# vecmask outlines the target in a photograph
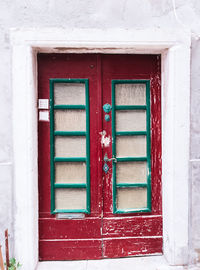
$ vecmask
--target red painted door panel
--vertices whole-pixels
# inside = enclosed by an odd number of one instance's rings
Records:
[[[109,258],[148,254],[155,254],[162,253],[162,225],[161,194],[161,117],[160,56],[154,55],[111,55],[89,54],[38,54],[38,99],[50,99],[49,80],[53,78],[74,79],[80,78],[89,80],[90,126],[90,179],[91,213],[80,219],[58,219],[57,215],[51,213],[50,150],[50,122],[38,121],[38,156],[39,178],[39,260],[72,260]],[[133,213],[113,214],[112,162],[108,162],[109,168],[108,174],[103,171],[103,157],[107,154],[109,158],[112,157],[112,142],[106,147],[102,147],[102,131],[106,132],[106,136],[112,138],[112,118],[107,122],[104,117],[103,105],[107,103],[112,104],[112,80],[150,80],[151,121],[151,203],[152,207],[151,212],[143,213]]]
[[[152,189],[151,193],[152,197],[151,201],[152,211],[148,213],[113,214],[113,207],[112,202],[113,198],[112,185],[113,185],[112,178],[113,176],[111,168],[108,173],[103,175],[103,235],[103,257],[124,257],[134,255],[157,253],[162,252],[162,226],[161,193],[161,133],[160,80],[160,58],[156,56],[142,55],[102,55],[102,72],[103,104],[107,103],[112,104],[111,85],[112,80],[150,80],[151,106],[151,179]],[[107,122],[103,120],[103,129],[112,139],[112,131],[111,122]],[[107,148],[103,147],[103,157],[106,153],[110,157],[112,157],[112,147]],[[112,166],[111,161],[108,166]]]

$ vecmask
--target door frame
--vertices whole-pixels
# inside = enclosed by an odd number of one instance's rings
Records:
[[[190,47],[191,41],[190,32],[186,32],[181,29],[156,29],[138,30],[110,29],[106,30],[92,29],[31,29],[11,29],[12,59],[12,69],[13,107],[12,111],[13,131],[13,160],[14,232],[14,255],[22,264],[24,269],[34,270],[38,262],[38,177],[37,154],[37,62],[36,56],[38,52],[75,53],[120,53],[131,54],[135,53],[146,54],[161,54],[162,68],[162,154],[163,218],[163,250],[164,256],[167,260],[167,265],[182,265],[188,263],[189,198],[188,200],[189,166],[190,94]]]

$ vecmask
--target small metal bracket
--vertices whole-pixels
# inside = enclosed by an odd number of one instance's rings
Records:
[[[105,113],[109,113],[110,112],[112,108],[110,104],[107,103],[103,105],[103,109]]]
[[[57,219],[83,219],[85,218],[85,214],[83,213],[58,213],[56,216]]]

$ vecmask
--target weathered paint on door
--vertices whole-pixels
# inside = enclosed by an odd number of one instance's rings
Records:
[[[52,164],[50,156],[50,122],[39,121],[38,128],[38,137],[39,153],[38,157],[39,175],[39,254],[40,260],[61,260],[94,259],[120,257],[126,257],[136,255],[157,254],[162,253],[162,221],[161,198],[161,122],[160,55],[111,55],[89,54],[38,54],[38,99],[50,99],[50,88],[51,82],[55,83],[58,78],[68,83],[71,78],[73,83],[82,82],[88,83],[89,103],[89,134],[89,152],[90,156],[89,173],[90,183],[89,198],[89,208],[83,211],[83,218],[67,219],[59,219],[58,214],[51,209],[52,193],[51,176]],[[118,103],[116,96],[124,91],[140,83],[145,85],[150,94],[146,91],[146,100],[149,105],[149,149],[149,157],[138,160],[141,166],[143,161],[149,163],[147,183],[135,183],[129,181],[137,169],[137,157],[122,160],[123,152],[127,153],[130,149],[139,147],[140,141],[132,142],[137,138],[148,137],[148,132],[142,125],[144,119],[148,120],[148,104],[142,105],[140,103],[123,108]],[[71,124],[65,124],[65,130],[72,128],[73,124],[68,116],[57,115],[59,119],[67,119]],[[75,118],[85,122],[83,114],[79,112]],[[139,207],[145,203],[141,201],[141,196],[147,199],[147,207]],[[138,207],[135,211],[127,206],[137,203]],[[110,111],[102,108],[106,103],[111,105]],[[67,115],[73,114],[74,106],[62,108],[71,108]],[[78,187],[89,187],[89,182],[83,183]],[[133,119],[140,119],[136,128]],[[84,138],[84,130],[77,138]],[[135,191],[146,191],[145,196]],[[73,104],[80,104],[80,97]],[[132,200],[134,196],[139,198],[137,202]],[[124,179],[118,180],[120,173]],[[53,192],[59,189],[58,183]],[[71,199],[77,195],[73,192]],[[78,122],[79,128],[85,130],[81,126]],[[66,130],[64,135],[69,136]],[[103,167],[107,164],[107,170]],[[81,109],[86,107],[75,107]],[[121,212],[118,208],[123,208]]]

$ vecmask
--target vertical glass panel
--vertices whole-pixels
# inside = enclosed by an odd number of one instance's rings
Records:
[[[65,137],[59,136],[55,136],[55,156],[58,157],[86,157],[86,138],[84,137],[79,136]]]
[[[146,105],[146,85],[144,84],[116,84],[115,87],[115,99],[116,105]]]
[[[86,114],[85,110],[55,110],[54,113],[54,125],[55,131],[85,131],[86,129]]]
[[[121,137],[119,136],[117,137],[116,138],[116,151],[117,157],[145,157],[146,155],[146,136],[125,136]]]
[[[116,111],[116,131],[146,131],[146,111],[135,110],[135,111],[130,110],[128,111]]]
[[[55,183],[86,183],[86,163],[82,162],[56,162],[55,165]]]
[[[85,84],[83,83],[55,83],[54,86],[54,101],[55,105],[85,105]]]
[[[55,189],[55,208],[58,209],[86,209],[86,189],[70,188],[65,188],[67,189],[61,188],[57,189]]]
[[[140,162],[136,161],[138,162],[120,162],[116,163],[116,177],[117,183],[146,183],[147,179],[147,162]]]
[[[126,209],[143,208],[147,207],[147,189],[145,188],[118,188],[117,191],[117,208],[121,210],[122,209]]]

